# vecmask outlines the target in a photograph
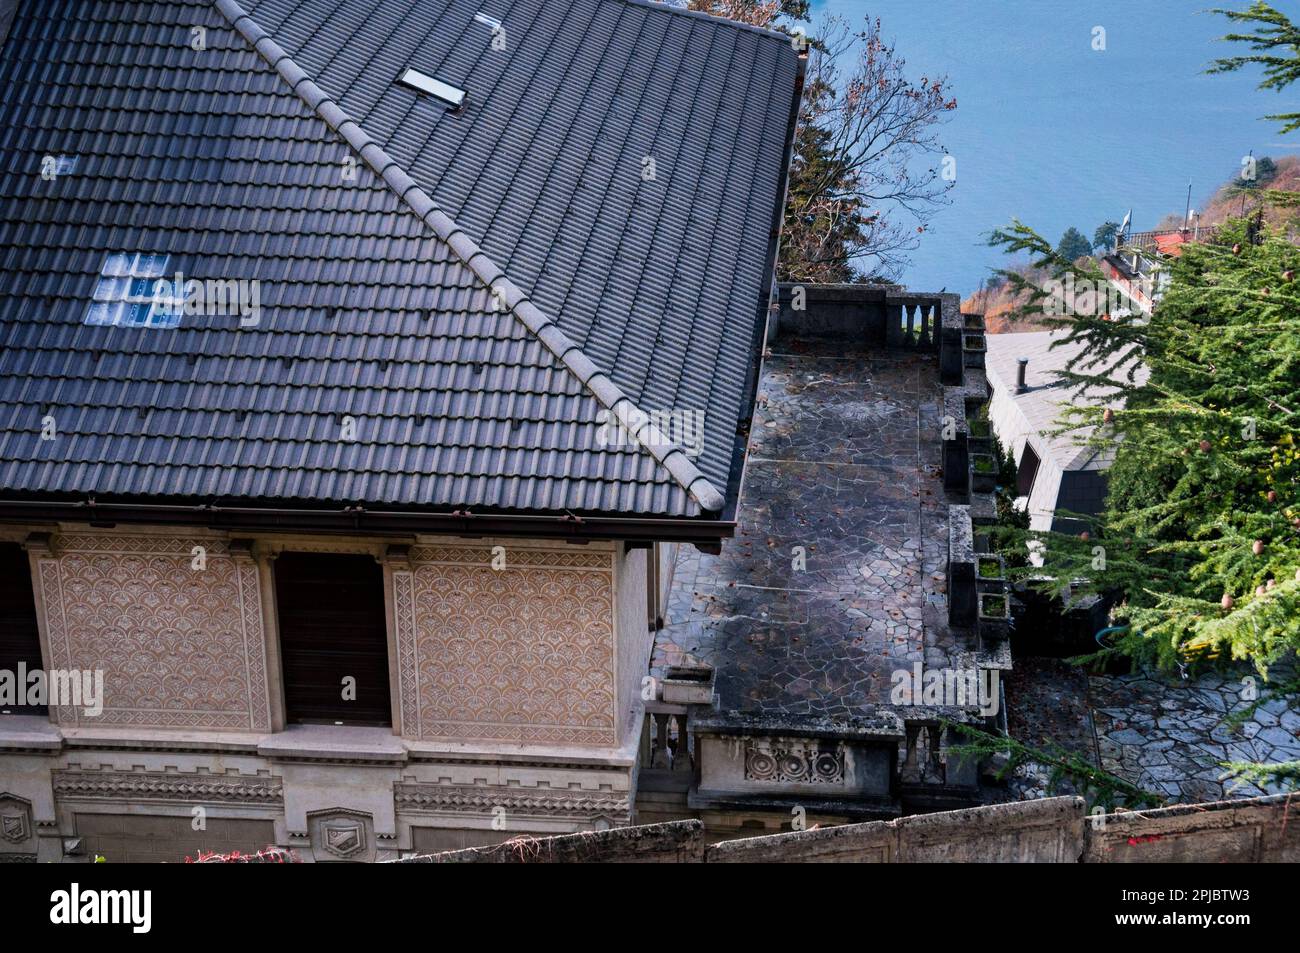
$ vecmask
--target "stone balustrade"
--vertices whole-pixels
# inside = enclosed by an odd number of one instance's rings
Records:
[[[689,725],[688,721],[690,705],[669,703],[655,700],[645,703],[646,716],[644,720],[639,760],[642,779],[650,773],[675,772],[689,777],[692,769],[692,757]]]

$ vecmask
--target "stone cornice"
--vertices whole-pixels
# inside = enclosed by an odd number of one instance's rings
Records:
[[[177,800],[189,803],[237,803],[279,806],[283,801],[282,779],[266,776],[217,775],[204,772],[189,774],[169,772],[144,772],[92,770],[54,770],[52,774],[53,791],[58,797],[71,799],[162,800]]]
[[[504,788],[494,789],[483,786],[399,783],[394,786],[394,799],[399,811],[422,811],[444,813],[491,815],[495,809],[504,808],[507,812],[540,816],[581,816],[604,815],[620,818],[631,813],[628,793],[567,790]]]

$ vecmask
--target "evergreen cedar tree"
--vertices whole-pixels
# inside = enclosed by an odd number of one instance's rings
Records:
[[[1300,248],[1292,241],[1297,218],[1275,227],[1264,222],[1264,208],[1300,209],[1300,193],[1270,189],[1258,180],[1248,189],[1253,211],[1224,223],[1212,243],[1188,244],[1167,265],[1170,281],[1149,321],[1097,313],[1044,320],[1041,310],[1048,294],[1014,271],[1000,271],[1030,302],[1021,312],[1065,329],[1064,340],[1087,344],[1083,354],[1061,375],[1066,383],[1082,387],[1080,401],[1061,416],[1062,431],[1094,426],[1089,442],[1115,450],[1105,509],[1087,537],[1003,529],[1001,544],[1022,547],[1033,538],[1044,546],[1044,563],[1042,585],[1061,594],[1105,593],[1115,597],[1114,622],[1125,627],[1105,654],[1117,653],[1167,667],[1210,654],[1251,661],[1261,672],[1300,646],[1300,410]],[[1228,72],[1253,64],[1265,66],[1261,88],[1280,90],[1300,78],[1300,29],[1267,3],[1256,1],[1245,11],[1217,11],[1255,32],[1230,34],[1223,39],[1249,45],[1253,53],[1217,61],[1210,72]],[[991,243],[1011,253],[1026,253],[1053,277],[1107,283],[1093,262],[1065,259],[1028,226],[1015,222],[993,232]],[[1110,414],[1086,398],[1117,375],[1125,407]],[[1265,117],[1284,123],[1283,133],[1300,128],[1300,113]],[[1144,364],[1150,377],[1139,386],[1133,373]]]

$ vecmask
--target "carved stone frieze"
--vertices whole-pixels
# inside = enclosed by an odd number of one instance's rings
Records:
[[[509,814],[564,818],[603,816],[624,819],[630,816],[630,804],[627,792],[568,790],[537,788],[498,788],[474,785],[419,783],[398,783],[395,787],[395,801],[399,810],[482,815],[491,815],[495,809],[503,809]]]
[[[56,770],[51,773],[56,797],[132,800],[152,799],[173,800],[195,803],[230,803],[278,805],[283,801],[282,779],[266,776],[246,776],[197,773],[116,771],[106,770]]]
[[[830,745],[814,740],[781,739],[765,740],[754,739],[746,742],[744,762],[744,776],[746,780],[785,783],[812,784],[843,784],[845,775],[845,753],[843,744]]]

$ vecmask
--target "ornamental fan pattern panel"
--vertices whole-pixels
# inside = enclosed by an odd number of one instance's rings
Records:
[[[233,559],[219,540],[145,536],[128,537],[65,536],[59,540],[58,555],[40,560],[40,580],[54,668],[103,670],[103,712],[89,717],[80,708],[58,707],[57,719],[63,725],[154,727],[270,731],[261,598],[256,565]],[[200,569],[192,568],[192,547],[204,546],[207,563]]]
[[[394,573],[394,597],[405,734],[426,740],[475,741],[609,746],[618,742],[616,708],[613,567],[612,554],[539,551],[511,552],[505,569],[493,570],[489,551],[441,547],[413,551],[411,572]]]

